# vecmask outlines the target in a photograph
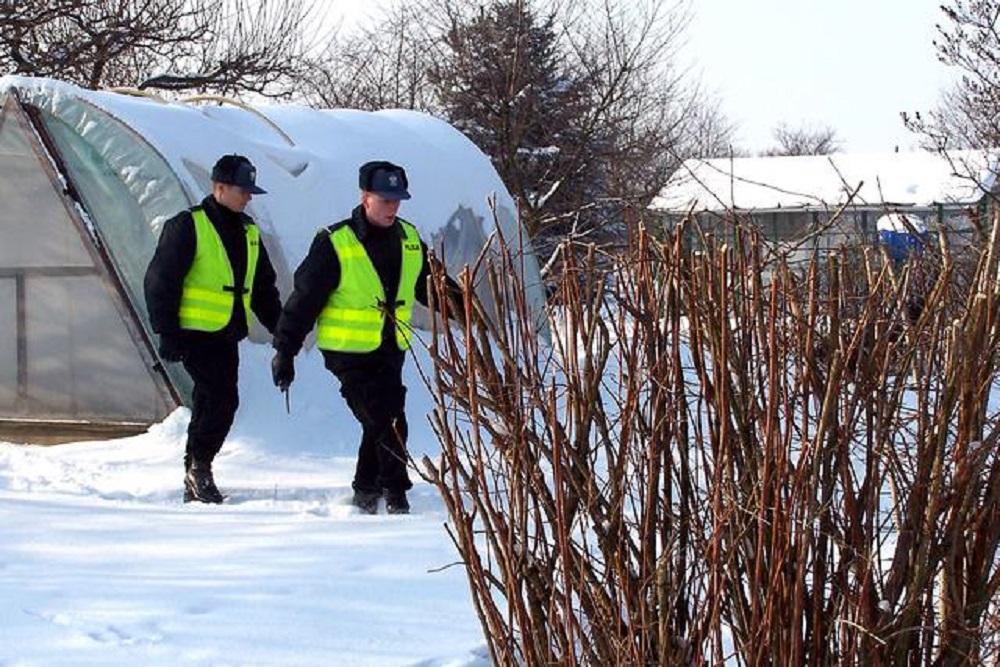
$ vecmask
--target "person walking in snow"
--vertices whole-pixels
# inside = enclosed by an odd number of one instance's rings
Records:
[[[178,214],[164,224],[155,253],[145,273],[144,290],[152,329],[160,336],[159,355],[164,362],[181,362],[193,381],[193,400],[185,450],[184,502],[222,503],[224,499],[214,480],[212,465],[231,428],[238,406],[238,342],[247,337],[251,310],[266,329],[272,333],[282,310],[276,275],[255,222],[244,211],[253,195],[266,193],[256,183],[256,170],[250,160],[240,155],[225,155],[216,162],[211,173],[212,191],[200,204]]]
[[[406,172],[402,167],[386,161],[371,161],[359,167],[360,204],[352,210],[351,216],[318,232],[307,255],[295,271],[293,291],[286,302],[274,334],[272,369],[274,384],[285,391],[294,379],[294,359],[307,335],[318,321],[317,345],[323,354],[325,367],[339,379],[343,398],[362,428],[353,486],[353,503],[363,513],[376,514],[379,500],[384,496],[387,514],[408,514],[410,507],[406,493],[413,485],[408,475],[406,451],[407,427],[402,370],[411,335],[410,322],[414,301],[427,305],[427,287],[430,270],[427,248],[412,224],[397,216],[402,200],[410,199]],[[461,292],[455,281],[447,279],[451,312],[457,315],[456,305],[461,303]]]

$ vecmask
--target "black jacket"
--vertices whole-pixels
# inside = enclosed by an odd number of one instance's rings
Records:
[[[381,281],[385,295],[395,295],[399,286],[402,258],[400,239],[405,233],[398,221],[390,227],[382,228],[369,224],[362,208],[359,204],[352,212],[351,217],[321,230],[314,239],[307,255],[295,271],[293,291],[286,302],[274,334],[274,347],[279,351],[293,356],[299,352],[306,336],[313,328],[330,295],[339,286],[341,274],[340,262],[329,236],[332,231],[344,225],[350,225],[369,257]],[[423,265],[415,286],[415,299],[427,307],[427,280],[430,275],[426,246],[422,240]],[[400,354],[395,338],[393,324],[387,321],[383,331],[382,344],[376,352],[380,354]],[[461,293],[457,284],[449,278],[448,283],[453,303],[460,303]],[[343,357],[359,357],[356,353],[323,352],[328,360]]]
[[[193,337],[208,336],[237,342],[246,337],[248,332],[242,299],[236,298],[231,320],[223,329],[217,332],[194,332],[180,329],[179,312],[183,282],[194,261],[196,245],[196,233],[191,211],[186,210],[165,222],[155,252],[145,274],[144,287],[147,309],[153,330],[160,335]],[[236,286],[242,286],[245,280],[247,259],[245,225],[254,224],[249,215],[235,212],[217,203],[213,196],[208,196],[200,204],[220,236],[232,267]],[[280,297],[276,284],[276,275],[263,242],[260,245],[252,292],[251,309],[263,326],[273,333],[281,311]]]

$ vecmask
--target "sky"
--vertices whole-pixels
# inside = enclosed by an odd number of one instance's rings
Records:
[[[692,14],[680,60],[721,103],[721,110],[737,126],[736,143],[753,154],[774,145],[773,130],[782,121],[791,128],[834,128],[844,151],[887,151],[917,148],[917,138],[903,126],[899,113],[934,109],[942,92],[956,77],[954,72],[937,61],[932,41],[938,36],[934,25],[945,20],[937,0],[689,0]],[[349,17],[349,22],[374,13],[389,0],[337,0],[333,10]]]
[[[339,395],[336,383],[314,351],[299,356],[289,415],[269,376],[270,347],[246,342],[241,349],[241,405],[234,428],[215,464],[216,481],[229,500],[220,506],[182,503],[183,449],[189,411],[182,407],[144,434],[126,439],[45,447],[0,442],[0,663],[3,667],[106,666],[327,666],[485,667],[491,664],[458,555],[445,531],[446,512],[434,489],[414,475],[410,516],[360,515],[349,503],[358,432]],[[406,366],[411,453],[436,453],[438,445],[424,416],[430,409],[429,393],[421,384],[412,358]]]
[[[945,20],[938,0],[734,0],[695,0],[687,47],[693,73],[700,74],[705,87],[719,96],[723,112],[738,125],[737,143],[753,153],[774,145],[773,130],[782,121],[790,127],[833,128],[846,151],[891,151],[897,146],[902,150],[916,147],[916,137],[905,129],[898,113],[934,109],[941,93],[954,79],[953,72],[938,62],[932,42],[937,35],[935,24]]]

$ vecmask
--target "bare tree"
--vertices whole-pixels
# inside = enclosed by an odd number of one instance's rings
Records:
[[[453,0],[414,0],[392,3],[378,19],[365,23],[314,59],[314,67],[299,88],[310,104],[374,109],[390,107],[414,108],[440,115],[467,134],[492,160],[505,184],[518,201],[526,226],[543,253],[554,249],[569,233],[598,241],[619,237],[625,221],[636,216],[685,157],[731,154],[732,127],[716,102],[673,63],[690,15],[688,1],[556,0],[495,0],[479,5]]]
[[[431,28],[426,9],[417,4],[394,1],[364,24],[355,29],[343,39],[331,41],[325,49],[312,58],[312,67],[301,83],[300,90],[306,101],[317,106],[365,109],[403,108],[432,111],[436,108],[433,90],[427,77],[432,64],[438,36]]]
[[[703,93],[697,83],[677,66],[677,54],[690,20],[690,4],[684,1],[646,0],[627,4],[594,0],[561,3],[565,14],[566,36],[574,59],[593,83],[594,94],[587,121],[591,133],[610,140],[605,157],[614,185],[607,194],[633,205],[644,206],[683,159],[712,152],[721,147],[712,143],[728,144],[732,129],[715,102]]]
[[[681,155],[706,158],[741,156],[747,154],[744,149],[733,144],[735,125],[723,114],[718,100],[704,93],[698,93],[692,106],[688,123],[684,125],[685,133],[681,140]]]
[[[834,129],[828,126],[818,127],[791,127],[784,123],[780,123],[774,130],[773,135],[778,144],[776,147],[765,150],[762,154],[766,156],[792,156],[815,155],[827,155],[840,151],[840,141]]]
[[[937,108],[925,114],[901,114],[908,128],[923,135],[925,147],[937,149],[985,148],[997,146],[1000,141],[1000,35],[997,24],[1000,13],[1000,3],[996,0],[953,0],[950,4],[940,6],[948,22],[937,25],[938,37],[933,43],[941,62],[958,70],[961,76],[957,84],[949,90],[945,91]]]
[[[535,2],[528,0],[498,0],[481,7],[449,0],[437,0],[438,15],[445,17],[444,51],[435,55],[434,81],[447,118],[465,132],[490,155],[509,190],[519,199],[528,229],[543,253],[553,250],[570,234],[601,243],[622,237],[623,228],[636,217],[684,158],[717,150],[729,143],[730,127],[714,105],[674,63],[690,13],[687,2],[594,0]],[[724,138],[715,146],[707,135],[716,131]]]
[[[91,88],[121,86],[172,89],[195,89],[227,94],[246,92],[278,97],[290,95],[301,72],[304,54],[312,47],[306,30],[320,18],[314,0],[79,0],[0,0],[0,67],[27,75],[57,77]]]

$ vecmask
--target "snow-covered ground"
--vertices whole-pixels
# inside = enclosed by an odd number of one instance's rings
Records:
[[[359,429],[343,403],[336,380],[324,368],[315,350],[299,356],[289,415],[270,379],[271,348],[263,344],[242,344],[241,407],[233,430],[215,465],[217,483],[230,498],[222,507],[182,503],[182,458],[188,412],[182,408],[143,435],[127,439],[43,447],[0,442],[0,667],[75,665],[352,665],[486,666],[490,662],[458,555],[445,530],[447,515],[434,489],[414,475],[410,516],[362,516],[348,504]],[[434,456],[439,448],[426,418],[432,402],[411,358],[406,369],[411,454]],[[426,356],[417,349],[417,361],[428,368]]]

